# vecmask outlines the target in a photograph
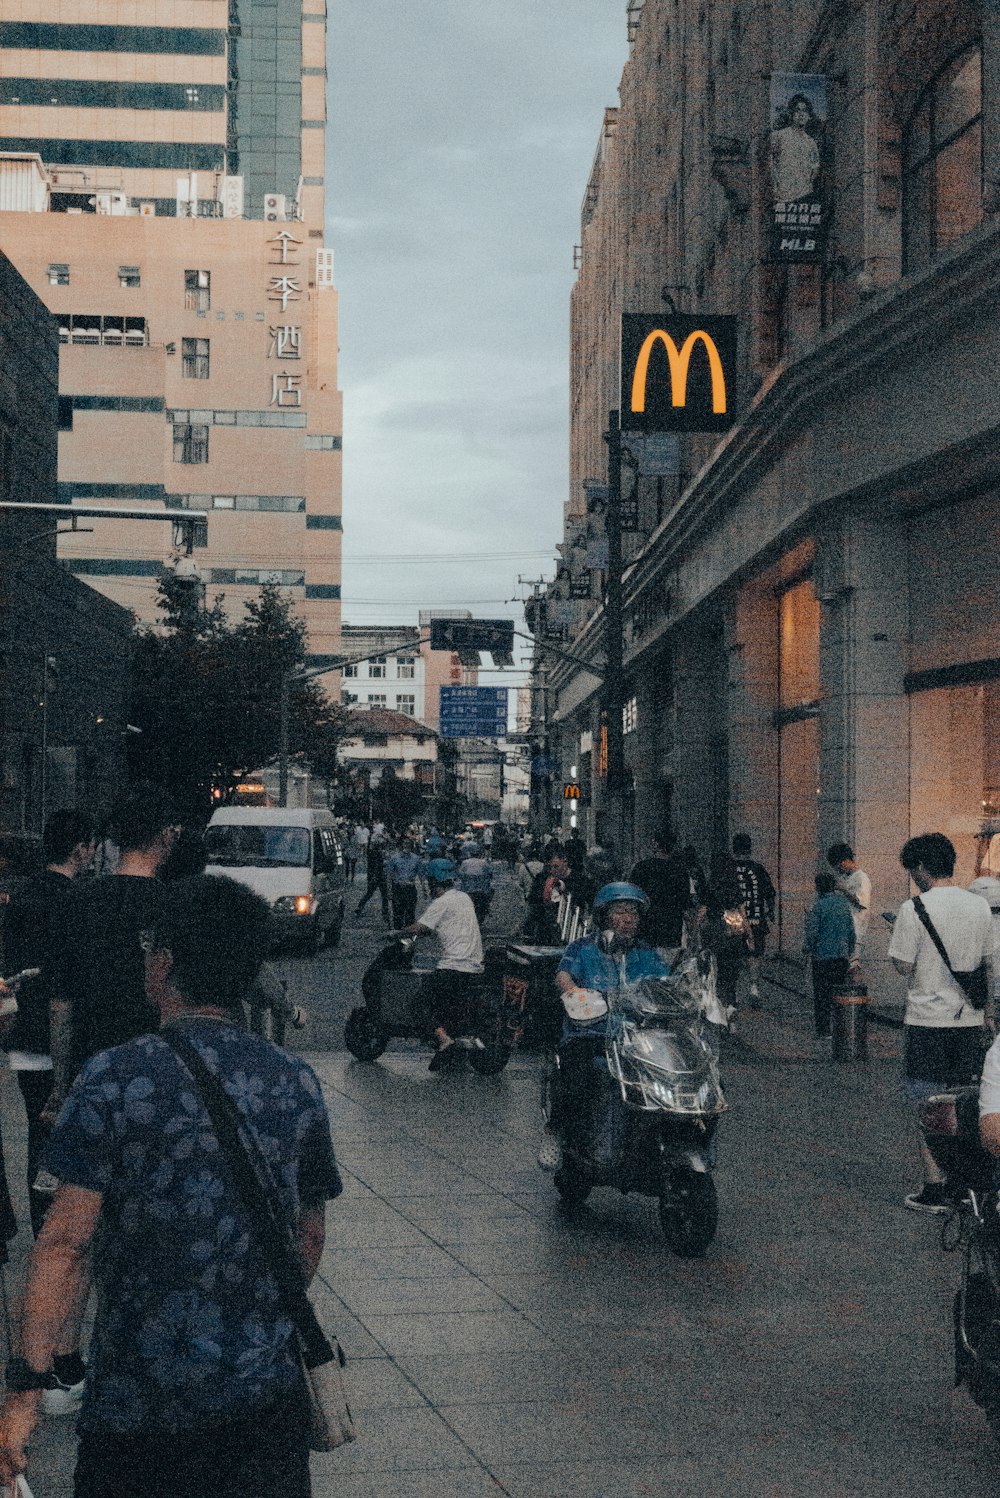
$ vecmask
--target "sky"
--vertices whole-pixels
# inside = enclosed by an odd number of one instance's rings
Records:
[[[416,623],[418,607],[469,608],[478,618],[517,614],[505,601],[526,595],[516,577],[551,576],[568,486],[568,312],[580,208],[607,104],[614,104],[627,50],[624,0],[335,0],[330,6],[327,232],[340,299],[340,381],[344,394],[344,621]]]

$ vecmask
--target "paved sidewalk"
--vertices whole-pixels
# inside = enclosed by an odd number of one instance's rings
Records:
[[[346,1181],[345,1195],[332,1206],[317,1298],[323,1317],[344,1341],[361,1432],[357,1445],[314,1460],[316,1498],[478,1498],[505,1493],[514,1498],[883,1498],[958,1492],[965,1498],[994,1498],[998,1458],[979,1412],[950,1385],[950,1302],[959,1265],[939,1250],[937,1222],[903,1211],[900,1199],[915,1181],[912,1123],[896,1096],[899,1034],[876,1029],[868,1065],[846,1068],[816,1055],[801,999],[770,988],[763,1014],[747,1013],[723,1060],[732,1109],[720,1136],[720,1236],[704,1261],[682,1262],[665,1250],[653,1201],[598,1191],[577,1221],[561,1216],[550,1180],[538,1170],[537,1061],[525,1055],[497,1079],[427,1074],[427,1053],[400,1043],[372,1068],[339,1053],[310,1058],[323,1080]],[[66,1422],[49,1422],[31,1475],[37,1498],[67,1495],[71,1435]],[[8,1158],[18,1145],[8,1122],[17,1099],[6,1084],[3,1099]]]

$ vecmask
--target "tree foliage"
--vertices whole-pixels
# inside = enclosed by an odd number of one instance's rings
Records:
[[[162,577],[159,593],[160,623],[141,632],[135,653],[131,720],[142,732],[129,739],[131,773],[168,788],[180,804],[195,814],[208,811],[215,788],[227,796],[246,773],[275,761],[279,751],[282,677],[305,666],[305,629],[277,588],[266,584],[245,606],[244,618],[235,624],[227,618],[219,597],[205,609],[171,570]],[[344,711],[328,701],[314,681],[296,681],[292,675],[289,699],[289,758],[308,765],[316,775],[332,779],[336,772],[337,746],[344,732]]]

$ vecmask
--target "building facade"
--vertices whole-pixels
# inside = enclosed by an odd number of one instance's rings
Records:
[[[386,708],[421,722],[425,722],[425,672],[418,628],[410,626],[346,625],[342,626],[343,653],[347,658],[364,655],[370,658],[343,667],[341,674],[341,700],[346,705]]]
[[[667,822],[709,862],[744,830],[780,885],[779,938],[787,953],[801,949],[802,915],[829,843],[848,840],[873,879],[875,911],[894,908],[908,892],[897,851],[910,834],[941,829],[957,844],[961,882],[996,864],[1000,811],[1000,502],[1000,399],[994,378],[1000,293],[1000,14],[984,0],[930,0],[916,8],[883,1],[703,5],[692,0],[648,0],[630,8],[633,40],[616,110],[607,110],[583,207],[571,317],[570,483],[558,576],[533,611],[536,633],[594,664],[592,672],[540,653],[533,700],[535,741],[561,768],[551,782],[579,781],[588,833],[600,837],[608,807],[602,689],[605,649],[607,455],[604,435],[620,403],[618,353],[622,313],[735,315],[739,342],[729,382],[736,423],[723,435],[679,434],[654,463],[624,440],[623,721],[626,863]],[[827,101],[813,134],[812,176],[826,231],[810,259],[774,232],[776,134],[788,125],[773,110],[775,74]],[[879,963],[886,937],[873,928],[868,959]]]
[[[167,1],[148,25],[135,7],[107,1],[80,20],[79,6],[24,2],[16,19],[0,23],[0,245],[57,318],[61,345],[59,497],[67,502],[133,509],[148,504],[209,512],[194,554],[210,597],[219,593],[235,616],[264,581],[285,588],[308,627],[310,652],[318,658],[339,650],[342,408],[337,383],[337,294],[323,233],[326,18],[320,0]],[[63,565],[148,622],[154,619],[157,578],[171,558],[171,535],[143,523],[98,519],[59,546]]]
[[[48,311],[7,258],[0,254],[0,635],[0,831],[39,834],[48,812],[77,804],[105,812],[117,796],[124,774],[132,631],[131,615],[69,575],[56,562],[56,516],[21,506],[56,504],[59,350],[55,325]]]

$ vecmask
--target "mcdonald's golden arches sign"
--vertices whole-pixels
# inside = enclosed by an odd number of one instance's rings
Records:
[[[736,371],[736,317],[730,316],[623,314],[621,352],[621,427],[623,431],[662,432],[702,432],[725,431],[733,424]]]

